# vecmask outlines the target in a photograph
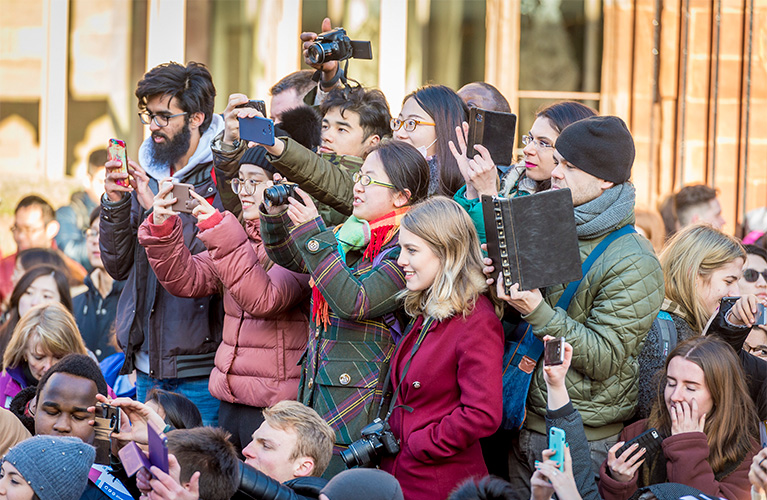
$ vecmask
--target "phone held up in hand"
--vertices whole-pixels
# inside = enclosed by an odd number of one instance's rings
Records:
[[[194,190],[194,186],[190,184],[178,183],[172,182],[173,187],[171,192],[166,195],[166,201],[175,198],[177,201],[172,205],[169,208],[175,212],[191,214],[194,208],[200,204],[189,192]],[[169,180],[162,184],[164,189],[170,182]]]
[[[564,356],[565,352],[564,347],[564,338],[560,337],[561,338],[551,339],[544,342],[544,366],[549,366],[560,365],[564,363]]]
[[[555,451],[555,453],[550,459],[557,463],[560,471],[564,471],[564,452],[566,444],[566,435],[563,429],[556,427],[551,427],[549,431],[549,444],[548,448]]]
[[[123,173],[128,173],[128,168],[126,149],[126,145],[124,141],[112,138],[109,142],[107,150],[108,154],[108,161],[118,161],[121,163],[120,167],[113,170],[114,172]],[[130,185],[128,179],[115,181],[117,184],[124,187],[128,187]]]
[[[661,446],[663,438],[655,428],[651,428],[643,433],[628,441],[616,451],[616,458],[621,456],[627,449],[637,442],[639,445],[632,454],[625,458],[624,462],[630,459],[630,457],[642,450],[644,448],[646,452],[645,456],[655,453]]]

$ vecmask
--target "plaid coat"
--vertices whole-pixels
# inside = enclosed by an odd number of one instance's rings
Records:
[[[361,251],[348,253],[344,262],[338,249],[338,243],[332,230],[326,228],[320,217],[294,228],[286,213],[270,215],[262,213],[261,228],[267,254],[276,263],[291,270],[311,273],[314,281],[329,305],[329,326],[318,325],[311,317],[310,337],[303,363],[302,375],[297,399],[316,410],[336,432],[335,455],[361,437],[360,430],[376,417],[389,364],[395,346],[384,316],[397,310],[396,294],[405,287],[404,273],[395,263],[399,255],[398,233],[384,246],[375,261],[363,258]],[[339,457],[334,457],[335,465],[340,465]]]

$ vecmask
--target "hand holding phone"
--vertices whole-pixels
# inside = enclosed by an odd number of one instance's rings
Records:
[[[96,449],[96,463],[108,465],[110,463],[111,435],[115,430],[119,432],[120,426],[120,412],[119,408],[103,402],[98,402],[95,406],[94,431],[94,446]]]
[[[251,108],[255,109],[261,113],[266,118],[266,108],[264,100],[249,100],[248,102],[237,106],[235,109],[244,108]]]
[[[565,358],[564,337],[546,340],[544,344],[544,366],[549,366],[560,365],[564,363]]]
[[[126,145],[124,141],[112,138],[109,141],[107,150],[108,154],[108,161],[112,162],[119,161],[121,166],[112,170],[114,172],[128,174],[128,165],[126,149]],[[116,184],[125,187],[129,187],[129,180],[127,178],[123,180],[117,180]]]
[[[251,118],[238,118],[239,122],[239,134],[241,139],[272,147],[275,143],[274,124],[273,120],[258,116]]]
[[[173,204],[167,207],[175,212],[182,213],[187,213],[191,214],[195,207],[199,206],[199,202],[190,194],[194,190],[194,186],[190,184],[178,183],[173,182],[171,192],[166,195],[165,199],[170,200],[175,198],[177,200]],[[163,184],[163,189],[171,182],[167,181]]]
[[[551,427],[549,431],[549,449],[555,452],[551,459],[557,463],[560,471],[564,471],[564,457],[566,442],[566,438],[565,431],[557,427]]]

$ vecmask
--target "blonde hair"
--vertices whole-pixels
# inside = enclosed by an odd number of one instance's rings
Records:
[[[479,240],[471,219],[465,211],[453,200],[442,196],[435,196],[416,205],[402,218],[401,227],[423,239],[439,260],[440,268],[434,282],[428,289],[419,291],[402,290],[399,296],[403,299],[405,311],[412,316],[424,315],[441,321],[456,314],[468,315],[473,309],[477,297],[487,289],[486,279],[482,271],[483,266]]]
[[[272,427],[285,431],[290,430],[295,432],[297,437],[295,448],[289,459],[293,460],[304,456],[314,459],[314,468],[311,475],[318,477],[322,475],[329,464],[333,451],[333,445],[335,441],[335,433],[328,423],[324,421],[316,411],[297,401],[285,400],[263,410],[264,421]]]
[[[746,251],[738,240],[706,224],[695,224],[682,229],[671,238],[659,257],[665,280],[665,296],[677,304],[682,310],[689,325],[698,333],[702,332],[710,316],[710,312],[706,310],[699,295],[697,283],[698,276],[707,281],[713,272],[738,258],[746,259]]]
[[[37,339],[42,345],[42,349],[59,358],[73,353],[80,354],[88,354],[80,333],[72,314],[65,307],[58,303],[48,303],[34,306],[20,319],[13,332],[3,357],[3,365],[5,370],[19,366],[25,361],[26,349],[31,339]]]

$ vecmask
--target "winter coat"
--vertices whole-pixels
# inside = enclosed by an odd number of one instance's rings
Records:
[[[387,315],[397,309],[396,293],[405,287],[404,272],[395,264],[399,255],[398,234],[385,244],[376,258],[377,266],[360,251],[349,251],[344,262],[338,250],[338,243],[332,230],[326,229],[320,217],[293,228],[285,210],[277,215],[261,214],[261,229],[267,253],[274,262],[296,271],[309,271],[329,306],[329,323],[327,327],[310,318],[310,334],[307,351],[303,362],[301,382],[298,393],[298,400],[314,409],[335,431],[336,453],[361,437],[360,430],[377,416],[385,378],[394,346]],[[335,455],[328,473],[339,472],[344,468]]]
[[[574,347],[571,369],[567,373],[566,384],[573,403],[582,416],[587,437],[591,440],[603,439],[618,434],[623,427],[622,423],[634,413],[637,396],[638,356],[641,344],[661,306],[664,294],[663,274],[660,265],[648,240],[634,232],[616,239],[595,262],[582,280],[567,310],[555,307],[567,284],[546,287],[543,300],[538,307],[524,318],[533,328],[533,332],[540,340],[546,335],[563,338]],[[538,363],[531,382],[527,406],[526,427],[540,433],[545,433],[546,391],[542,363]],[[579,239],[580,256],[583,262],[609,231],[593,239]],[[615,229],[634,222],[633,210]]]
[[[145,350],[148,354],[148,376],[157,379],[208,377],[213,366],[215,353],[220,342],[223,317],[221,298],[218,293],[196,298],[180,298],[172,295],[160,285],[149,264],[146,253],[137,238],[138,227],[152,211],[142,209],[135,192],[114,203],[104,196],[102,200],[99,241],[104,269],[116,280],[127,280],[120,298],[115,325],[117,340],[127,357],[121,373],[130,373],[136,366],[136,356],[141,350],[146,338],[147,344]],[[217,208],[222,207],[215,183],[211,176],[212,165],[209,140],[223,127],[223,119],[215,114],[189,164],[174,174],[175,181],[194,185],[195,191],[205,197]],[[182,212],[181,219],[184,245],[194,254],[204,251],[205,245],[197,237],[196,217]],[[152,166],[145,150],[146,142],[140,151],[141,163],[149,175],[149,188],[155,193],[159,190],[158,180],[169,173],[167,167]]]
[[[394,475],[400,483],[405,497],[409,500],[446,498],[453,489],[467,478],[487,476],[479,439],[493,434],[500,425],[502,410],[501,368],[503,353],[503,330],[489,299],[480,295],[474,309],[465,319],[460,315],[432,324],[410,364],[403,380],[402,376],[424,322],[423,316],[417,319],[411,331],[400,341],[391,363],[391,388],[401,388],[389,421],[395,436],[400,440],[401,451],[395,456],[385,458],[380,467]],[[402,407],[397,404],[413,408],[411,412]]]
[[[755,440],[752,451],[737,464],[732,464],[727,472],[715,474],[707,460],[710,452],[706,435],[702,432],[688,432],[667,437],[663,440],[661,452],[666,461],[665,471],[658,469],[661,476],[665,472],[665,482],[680,483],[697,489],[713,498],[719,497],[731,500],[742,500],[749,499],[751,486],[748,477],[753,455],[760,450]],[[605,500],[627,500],[640,487],[646,486],[644,478],[647,474],[647,459],[631,481],[625,483],[612,479],[607,470],[607,460],[600,468],[599,492]],[[620,441],[626,441],[639,435],[647,429],[647,420],[641,420],[625,428],[620,437]]]
[[[315,201],[319,214],[328,226],[342,224],[352,212],[353,185],[352,175],[361,169],[362,159],[354,156],[330,154],[317,154],[290,138],[283,137],[278,139],[285,142],[286,149],[279,158],[267,153],[267,158],[282,175],[291,182],[298,183]],[[223,132],[213,142],[211,146],[214,161],[216,177],[220,186],[238,176],[239,161],[247,148],[246,142],[242,140],[238,147],[230,151],[223,145]],[[237,215],[242,211],[238,197],[230,190],[221,190],[222,198],[225,209]],[[348,195],[348,199],[341,197]]]
[[[209,250],[192,255],[183,243],[181,222],[178,217],[171,217],[161,225],[153,225],[150,217],[139,228],[139,241],[146,250],[151,265],[164,289],[179,297],[200,297],[216,293],[221,284],[224,288],[224,318],[222,342],[216,352],[215,365],[210,377],[209,390],[219,400],[257,407],[267,407],[283,400],[296,398],[300,373],[299,362],[308,338],[308,321],[304,303],[308,303],[308,276],[294,273],[274,264],[267,272],[263,266],[266,256],[259,231],[260,220],[248,221],[245,231],[232,213],[216,213],[198,225],[200,231],[197,236]]]
[[[95,354],[99,362],[116,352],[114,347],[109,343],[116,316],[119,298],[125,283],[121,281],[114,281],[111,291],[106,297],[102,297],[92,281],[91,274],[85,278],[86,291],[73,298],[73,310],[76,322],[87,348]]]
[[[2,408],[8,409],[12,400],[20,391],[28,386],[24,372],[24,368],[21,366],[17,366],[6,370],[0,374],[0,401]]]

